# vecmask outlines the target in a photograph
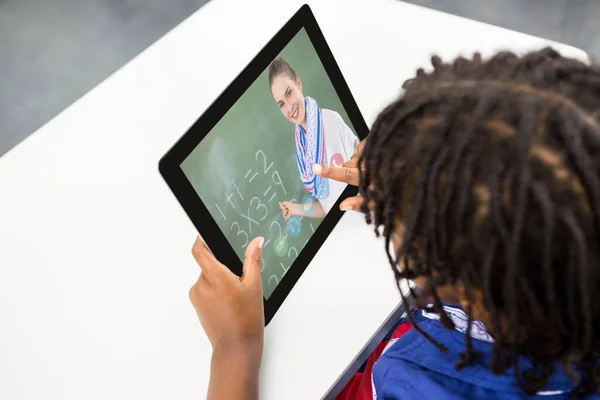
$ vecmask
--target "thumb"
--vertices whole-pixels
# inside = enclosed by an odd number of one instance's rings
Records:
[[[264,237],[257,237],[249,244],[246,250],[243,265],[243,271],[241,281],[246,287],[258,288],[262,291],[261,269],[262,251],[262,247],[264,243]]]

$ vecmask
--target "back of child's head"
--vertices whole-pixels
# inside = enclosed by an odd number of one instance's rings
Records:
[[[284,75],[288,77],[293,81],[296,80],[297,76],[296,72],[293,69],[282,57],[276,57],[270,64],[268,70],[268,80],[270,89],[275,78],[281,75]]]
[[[368,218],[384,236],[388,249],[393,231],[403,225],[403,242],[396,255],[388,253],[397,280],[427,277],[430,284],[419,293],[412,292],[420,304],[432,298],[431,310],[440,314],[442,323],[451,328],[453,324],[443,311],[438,288],[448,285],[459,289],[468,304],[466,310],[472,320],[474,305],[483,308],[495,341],[489,367],[496,374],[514,366],[519,386],[530,395],[544,388],[559,362],[576,381],[579,393],[599,391],[600,383],[600,171],[600,69],[560,55],[550,48],[520,57],[504,51],[485,61],[477,53],[472,59],[460,58],[445,64],[437,57],[432,57],[433,71],[417,70],[417,76],[404,84],[404,93],[378,116],[361,157],[361,189]],[[476,360],[470,336],[466,334],[466,348],[456,368],[461,368]],[[526,356],[534,368],[520,372],[517,359]]]

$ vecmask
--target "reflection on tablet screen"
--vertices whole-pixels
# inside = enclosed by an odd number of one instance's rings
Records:
[[[258,235],[264,237],[262,274],[264,297],[268,299],[300,252],[308,242],[317,227],[345,189],[345,184],[321,178],[313,174],[312,165],[317,164],[340,166],[351,157],[358,139],[346,113],[306,32],[303,28],[289,43],[280,54],[240,98],[182,163],[180,167],[242,261],[248,242]]]

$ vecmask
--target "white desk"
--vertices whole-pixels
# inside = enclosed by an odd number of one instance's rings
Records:
[[[189,253],[195,234],[192,226],[160,178],[156,166],[159,158],[302,3],[298,1],[258,0],[214,0],[10,152],[0,159],[0,399],[180,399],[202,399],[207,387],[210,349],[188,301],[187,291],[199,273]],[[262,373],[262,399],[316,399],[324,394],[396,306],[398,297],[382,247],[357,214],[346,214],[273,320],[266,333],[266,351]],[[310,2],[353,93],[369,124],[381,108],[398,93],[401,84],[435,52],[446,58],[480,49],[486,55],[499,48],[529,49],[547,45],[547,41],[393,1],[379,0],[326,0]],[[561,46],[564,53],[586,58],[582,51]]]

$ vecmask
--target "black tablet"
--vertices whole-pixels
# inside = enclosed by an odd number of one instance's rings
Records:
[[[341,165],[352,156],[359,141],[367,135],[368,128],[309,7],[305,5],[291,18],[209,108],[164,156],[159,163],[160,172],[215,257],[240,276],[245,247],[256,236],[264,236],[262,275],[264,294],[265,322],[269,322],[340,218],[339,204],[343,198],[356,194],[356,188],[316,176],[313,172],[313,164]]]

